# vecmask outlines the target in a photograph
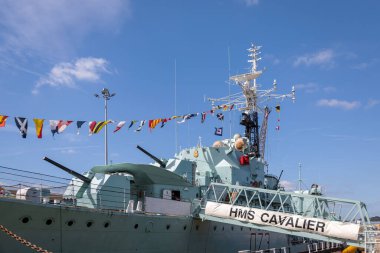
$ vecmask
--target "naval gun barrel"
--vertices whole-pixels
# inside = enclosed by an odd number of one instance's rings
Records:
[[[45,157],[42,159],[52,164],[68,173],[81,180],[84,182],[89,183],[91,183],[91,179],[80,174],[79,173],[72,170],[66,167],[59,163],[54,161],[47,157]]]
[[[156,157],[147,151],[143,148],[138,145],[137,144],[137,148],[145,154],[151,158],[159,164],[161,168],[165,168],[166,166],[166,164],[160,159]]]
[[[278,186],[280,182],[281,176],[282,178],[283,170],[281,170],[280,177],[279,175],[278,181],[276,185],[275,189],[278,189]]]

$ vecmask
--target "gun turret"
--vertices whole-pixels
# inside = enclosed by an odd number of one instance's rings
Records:
[[[143,148],[138,145],[137,144],[137,148],[141,151],[147,155],[159,164],[161,168],[165,168],[166,166],[166,164],[160,159],[156,157],[147,151]]]
[[[68,173],[88,184],[91,183],[91,179],[80,174],[79,173],[72,170],[54,161],[47,157],[45,157],[42,159],[52,164]]]

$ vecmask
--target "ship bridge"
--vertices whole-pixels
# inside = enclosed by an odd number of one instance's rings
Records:
[[[204,194],[198,210],[198,216],[202,219],[240,226],[297,236],[307,238],[335,243],[343,243],[349,245],[360,247],[365,247],[368,242],[366,235],[371,227],[369,217],[364,203],[357,201],[322,196],[317,192],[310,191],[308,194],[269,190],[266,189],[216,183],[212,183]]]

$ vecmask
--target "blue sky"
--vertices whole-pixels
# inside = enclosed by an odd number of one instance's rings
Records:
[[[65,132],[52,138],[48,124],[49,119],[98,121],[103,119],[103,101],[92,96],[106,87],[117,94],[109,103],[109,117],[114,120],[146,120],[175,115],[175,109],[179,115],[210,110],[210,104],[203,97],[221,97],[228,94],[228,75],[241,73],[247,70],[247,49],[252,42],[263,46],[260,67],[266,67],[265,74],[257,81],[265,87],[270,87],[273,79],[277,80],[279,92],[288,93],[294,84],[298,98],[294,104],[288,101],[281,103],[281,114],[271,113],[268,131],[267,157],[270,173],[277,174],[284,170],[283,181],[291,189],[297,185],[298,163],[302,162],[303,187],[308,188],[313,182],[322,185],[326,194],[331,196],[361,200],[368,204],[370,215],[380,215],[379,181],[380,107],[379,87],[380,45],[379,23],[380,3],[376,1],[331,1],[323,0],[295,1],[249,0],[201,1],[135,1],[119,0],[97,1],[84,0],[80,1],[15,1],[1,0],[0,19],[0,114],[11,116],[6,127],[0,129],[0,165],[64,176],[62,172],[40,159],[45,155],[81,173],[103,162],[103,134],[88,136],[86,127],[77,135],[75,125],[69,126]],[[213,134],[215,126],[224,126],[224,138],[229,136],[230,129],[229,118],[235,123],[231,125],[232,133],[244,131],[238,124],[239,112],[227,114],[223,124],[209,117],[203,125],[198,117],[176,127],[179,135],[176,140],[174,123],[170,122],[163,128],[150,131],[146,128],[139,134],[125,128],[115,134],[109,132],[110,159],[113,163],[126,162],[151,162],[134,147],[138,144],[160,157],[171,158],[178,148],[196,146],[200,136],[204,145],[210,145],[219,138]],[[14,116],[25,116],[30,120],[28,138],[22,139],[14,123]],[[46,118],[42,140],[36,138],[32,118]],[[281,131],[274,131],[279,117]],[[236,86],[231,86],[232,92],[240,91]]]

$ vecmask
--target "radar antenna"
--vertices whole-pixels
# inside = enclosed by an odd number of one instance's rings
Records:
[[[241,92],[217,99],[209,98],[212,103],[212,106],[215,107],[215,102],[224,102],[225,105],[234,105],[234,107],[242,112],[241,125],[245,126],[245,136],[250,140],[250,155],[257,157],[265,153],[260,152],[260,142],[265,142],[266,133],[259,141],[259,136],[258,113],[264,113],[265,109],[263,108],[263,104],[274,99],[283,101],[286,98],[291,98],[294,103],[295,99],[295,89],[293,85],[291,93],[287,94],[277,94],[273,93],[277,90],[277,83],[275,79],[272,88],[265,90],[258,89],[261,87],[255,80],[262,74],[264,70],[258,70],[258,61],[261,61],[260,52],[261,46],[257,46],[251,43],[251,47],[248,49],[250,59],[248,61],[251,65],[250,72],[229,77],[233,81],[243,90]]]

